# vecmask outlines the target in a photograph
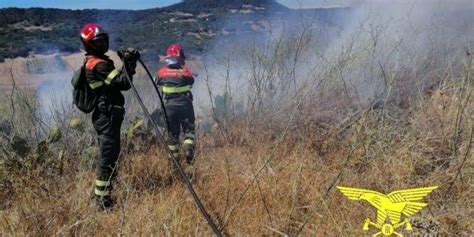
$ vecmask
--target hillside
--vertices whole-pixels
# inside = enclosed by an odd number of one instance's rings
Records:
[[[288,10],[287,8],[273,0],[185,0],[180,3],[165,7],[166,10],[179,11],[186,9],[190,12],[197,13],[211,9],[216,10],[218,9],[221,10],[238,9],[244,6],[250,6],[262,8],[273,11],[282,10]]]
[[[189,52],[198,54],[204,51],[207,43],[216,37],[223,35],[223,28],[231,18],[235,23],[232,27],[230,38],[241,31],[265,31],[265,27],[257,28],[252,28],[247,19],[256,21],[263,20],[279,11],[289,15],[298,13],[272,1],[252,0],[245,0],[219,1],[215,0],[199,1],[192,1],[188,0],[168,7],[143,10],[71,10],[35,8],[25,9],[14,8],[0,9],[0,59],[5,58],[25,57],[32,54],[48,54],[62,52],[78,52],[80,48],[80,42],[78,38],[78,32],[81,27],[88,22],[97,22],[107,29],[111,38],[111,50],[123,46],[140,48],[145,51],[145,58],[149,55],[163,52],[166,46],[174,42],[181,42]],[[334,10],[324,10],[318,14],[325,18],[324,13]]]

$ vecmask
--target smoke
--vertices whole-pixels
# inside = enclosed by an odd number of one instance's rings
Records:
[[[387,82],[380,80],[384,73],[404,73],[407,75],[395,75],[391,80],[406,80],[408,76],[413,79],[395,87],[402,95],[407,96],[424,91],[435,83],[434,81],[453,60],[463,54],[472,42],[468,42],[473,36],[473,7],[466,7],[466,1],[439,2],[431,1],[399,1],[388,3],[384,1],[366,1],[353,9],[351,15],[347,17],[340,33],[328,47],[324,55],[333,64],[337,62],[339,55],[349,54],[349,58],[360,61],[354,65],[345,65],[344,76],[357,93],[357,97],[361,100],[367,100],[381,93],[383,89],[387,89]]]
[[[274,14],[269,11],[261,9],[252,14],[238,14],[239,11],[244,11],[237,9],[230,12],[237,12],[231,15],[221,23],[220,31],[215,39],[209,44],[203,57],[204,68],[199,72],[201,80],[197,81],[197,86],[202,89],[196,90],[197,98],[208,97],[208,83],[214,95],[222,95],[225,93],[239,100],[249,96],[247,90],[258,90],[261,88],[248,88],[249,84],[255,83],[259,84],[258,80],[262,79],[262,84],[257,86],[263,86],[268,83],[265,73],[268,68],[258,68],[260,63],[265,64],[266,67],[272,67],[287,60],[282,58],[277,59],[281,62],[264,62],[265,60],[277,57],[278,52],[274,51],[273,47],[277,47],[277,44],[288,44],[285,41],[297,35],[297,31],[291,28],[289,21],[284,19],[281,12]],[[204,99],[200,105],[208,104]],[[244,10],[249,9],[248,5]]]
[[[327,44],[333,38],[334,30],[326,31],[330,28],[334,27],[341,13],[345,13],[348,9],[339,9],[299,11],[281,10],[272,11],[265,9],[251,14],[237,14],[229,16],[221,25],[221,30],[218,37],[209,45],[203,58],[205,68],[198,74],[202,75],[198,81],[194,91],[199,113],[209,113],[210,108],[225,107],[223,115],[235,116],[250,111],[262,114],[274,111],[286,104],[291,103],[293,98],[299,93],[314,72],[315,66],[323,44]],[[238,8],[232,12],[239,12]]]
[[[209,46],[203,58],[205,67],[200,73],[201,77],[194,90],[200,111],[209,111],[209,107],[217,107],[216,99],[226,98],[224,105],[234,112],[236,107],[261,114],[277,111],[283,107],[294,104],[294,99],[309,87],[314,88],[310,97],[323,106],[322,101],[327,94],[331,94],[328,108],[334,101],[345,100],[350,106],[365,106],[377,100],[391,100],[398,105],[405,102],[438,84],[446,67],[461,63],[467,49],[473,46],[473,37],[474,7],[470,1],[362,1],[352,2],[350,9],[340,8],[334,9],[300,10],[258,13],[254,15],[236,15],[229,18],[224,22],[221,34]]]
[[[213,41],[208,44],[201,58],[203,66],[194,72],[198,74],[193,91],[197,117],[219,116],[226,117],[254,114],[277,117],[275,113],[295,104],[306,89],[311,88],[309,100],[316,101],[320,109],[333,106],[336,101],[345,100],[352,106],[364,106],[379,98],[401,100],[435,85],[448,64],[459,63],[468,48],[472,48],[474,35],[473,25],[474,9],[470,1],[425,1],[421,0],[391,1],[352,1],[349,8],[305,10],[274,10],[246,5],[238,9],[229,9],[229,16],[222,22],[216,22],[219,30]],[[51,74],[51,78],[38,87],[37,95],[42,117],[52,118],[56,116],[53,107],[66,108],[71,105],[70,75]]]
[[[413,4],[414,0],[295,0],[279,0],[277,1],[291,8],[318,8],[339,6],[352,7],[365,6],[371,4],[383,4],[404,5],[408,5]],[[447,7],[452,8],[450,7],[460,8],[458,7],[467,8],[465,7],[472,8],[473,6],[472,1],[468,0],[450,0]],[[419,3],[429,6],[430,5],[442,3],[448,1],[438,0],[418,0]]]
[[[36,95],[37,103],[39,107],[37,115],[45,125],[50,126],[55,125],[56,121],[62,121],[72,110],[72,91],[70,81],[73,73],[71,69],[65,61],[63,57],[59,55],[53,56],[43,56],[32,59],[27,59],[26,64],[26,71],[30,77],[34,78],[41,79],[41,83],[37,86]]]

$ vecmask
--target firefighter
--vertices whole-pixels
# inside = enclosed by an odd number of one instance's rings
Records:
[[[194,157],[195,139],[195,118],[193,106],[193,97],[191,91],[192,86],[194,82],[193,74],[189,69],[185,67],[185,55],[182,46],[178,44],[173,44],[167,48],[165,62],[167,66],[160,68],[157,72],[156,83],[160,86],[164,94],[165,106],[168,118],[169,126],[167,141],[167,145],[176,158],[180,159],[180,134],[183,130],[184,138],[181,149],[188,164],[192,163]]]
[[[85,66],[87,82],[89,85],[98,96],[98,101],[96,106],[92,113],[92,120],[93,126],[98,136],[99,154],[99,158],[97,162],[95,186],[95,197],[99,210],[108,210],[113,207],[114,201],[111,196],[112,187],[112,183],[117,173],[117,163],[120,151],[120,132],[125,113],[124,104],[125,101],[121,91],[129,90],[131,86],[127,80],[124,68],[120,70],[114,67],[114,62],[105,55],[109,47],[109,36],[99,25],[90,22],[81,29],[81,39],[86,51]],[[129,74],[130,80],[135,72],[136,62],[140,56],[137,50],[124,50],[118,54],[124,59],[124,66]]]

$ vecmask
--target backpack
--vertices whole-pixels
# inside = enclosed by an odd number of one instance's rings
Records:
[[[75,71],[73,76],[71,80],[71,83],[73,87],[73,102],[76,107],[80,110],[85,113],[89,113],[93,111],[97,104],[99,96],[89,85],[86,78],[85,63],[79,68]]]

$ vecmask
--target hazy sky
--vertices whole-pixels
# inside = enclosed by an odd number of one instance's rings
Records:
[[[179,2],[181,0],[0,0],[0,8],[11,7],[22,7],[20,8],[36,7],[74,9],[92,8],[105,9],[144,9],[157,7],[161,7]],[[356,2],[359,0],[286,0],[276,0],[279,2],[289,7],[296,8],[301,5],[303,7],[317,7],[323,5],[337,5],[343,2]]]

